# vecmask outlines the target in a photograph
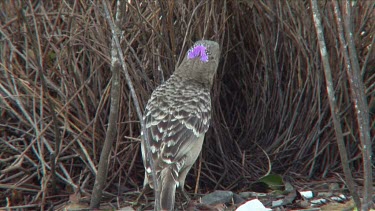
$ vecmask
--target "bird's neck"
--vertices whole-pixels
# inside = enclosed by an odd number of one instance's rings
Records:
[[[176,72],[171,76],[171,80],[176,80],[182,83],[194,84],[195,85],[203,88],[210,89],[212,85],[212,81],[208,80],[207,77],[196,77],[196,75],[189,74],[185,74],[182,72]]]

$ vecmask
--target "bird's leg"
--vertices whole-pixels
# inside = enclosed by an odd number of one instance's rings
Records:
[[[188,204],[189,204],[190,200],[191,200],[189,196],[183,187],[178,187],[179,196],[178,199],[179,204],[180,208],[181,209]],[[180,196],[183,195],[183,197]]]
[[[185,190],[184,187],[180,187],[179,189],[182,194],[184,197],[187,203],[189,203],[190,199],[191,200],[189,196]]]

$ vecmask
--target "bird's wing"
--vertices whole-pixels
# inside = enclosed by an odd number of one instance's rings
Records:
[[[205,134],[209,127],[209,122],[211,117],[210,112],[211,104],[209,90],[189,90],[185,88],[185,93],[180,93],[170,96],[166,95],[158,96],[157,93],[152,96],[146,107],[145,114],[145,131],[150,142],[151,150],[156,167],[160,167],[163,168],[164,164],[172,164],[176,162],[180,162],[183,157],[192,147],[198,139],[200,137]]]

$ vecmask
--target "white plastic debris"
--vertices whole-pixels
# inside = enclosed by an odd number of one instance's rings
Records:
[[[249,201],[248,201],[244,204],[243,204],[235,210],[237,211],[272,211],[272,209],[266,208],[258,199],[254,199]]]
[[[347,199],[347,197],[345,195],[341,194],[339,196],[335,196],[331,197],[331,200],[341,203],[345,202]]]
[[[314,195],[312,191],[300,191],[300,193],[304,198],[309,199],[313,197],[314,197]]]
[[[329,201],[327,199],[321,198],[320,199],[312,200],[310,201],[313,207],[314,206],[319,206],[327,203]]]

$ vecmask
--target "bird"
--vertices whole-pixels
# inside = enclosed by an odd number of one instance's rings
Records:
[[[190,169],[197,159],[201,151],[204,138],[206,133],[209,128],[211,117],[211,99],[210,92],[218,66],[220,57],[220,47],[217,42],[208,40],[201,40],[194,43],[187,52],[181,63],[170,77],[170,78],[160,85],[152,92],[151,96],[146,105],[143,117],[144,125],[141,136],[141,150],[145,171],[144,188],[148,187],[154,189],[152,177],[152,169],[154,169],[158,188],[159,198],[160,206],[161,210],[173,210],[175,202],[175,195],[177,187],[188,199],[188,197],[184,189],[185,179]],[[147,146],[145,138],[147,138],[149,145],[149,149],[154,168],[151,167],[148,161]]]

